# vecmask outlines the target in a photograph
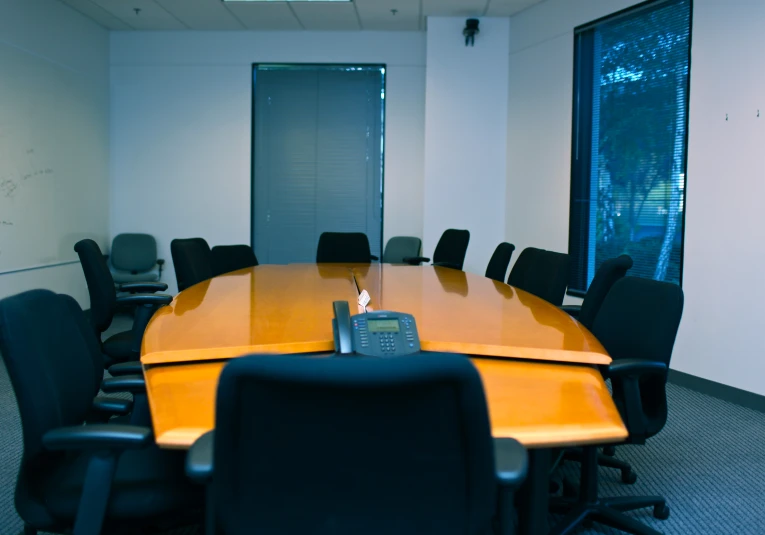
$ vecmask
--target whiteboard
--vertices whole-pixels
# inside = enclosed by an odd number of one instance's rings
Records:
[[[108,82],[75,70],[0,42],[0,273],[63,263],[78,260],[72,246],[82,238],[93,238],[103,247],[108,233]]]

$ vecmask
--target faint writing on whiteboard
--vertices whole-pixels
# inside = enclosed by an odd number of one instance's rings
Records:
[[[44,175],[49,175],[53,174],[53,170],[49,168],[45,168],[47,169],[37,170],[33,172],[24,174],[22,177],[25,180],[27,180],[34,177]]]
[[[0,181],[0,194],[8,198],[13,197],[18,187],[18,185],[14,180],[10,179],[4,179]]]
[[[9,226],[13,226],[14,224],[13,222],[2,220],[0,220],[0,227]]]

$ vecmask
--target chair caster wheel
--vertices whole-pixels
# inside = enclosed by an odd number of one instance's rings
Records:
[[[615,446],[604,446],[603,449],[603,454],[607,456],[611,457],[615,456]]]
[[[665,504],[663,505],[658,505],[654,507],[653,516],[658,519],[665,520],[669,518],[670,514],[670,507]]]
[[[637,475],[635,471],[631,470],[623,470],[621,474],[621,481],[625,484],[634,484],[637,480]]]

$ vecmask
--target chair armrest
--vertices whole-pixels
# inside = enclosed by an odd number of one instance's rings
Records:
[[[122,376],[127,375],[143,375],[143,370],[142,365],[140,361],[130,361],[112,365],[108,369],[109,374],[114,377]]]
[[[213,474],[214,444],[214,431],[209,431],[198,438],[194,443],[187,454],[186,463],[186,474],[192,481],[203,484],[208,483],[211,479]]]
[[[160,267],[161,266],[165,264],[165,260],[160,258],[161,259],[157,259],[157,263]]]
[[[667,375],[667,365],[661,362],[642,359],[620,359],[614,361],[608,366],[607,371],[609,377],[614,378],[638,377],[646,375]]]
[[[45,433],[42,438],[42,445],[49,450],[94,449],[115,449],[120,450],[144,448],[152,442],[152,433],[150,428],[140,426],[105,424],[94,424],[90,425],[56,428]]]
[[[432,265],[436,267],[443,267],[451,269],[460,270],[462,269],[457,265],[452,263],[446,262],[439,262],[437,263],[433,263]]]
[[[124,292],[137,293],[141,292],[146,293],[152,293],[166,291],[168,287],[167,283],[157,282],[131,282],[129,283],[123,283],[119,285],[119,290]]]
[[[515,489],[519,487],[524,481],[526,477],[528,468],[528,456],[526,450],[517,440],[510,438],[500,438],[494,440],[495,467],[498,484],[503,487]]]
[[[101,390],[106,393],[122,392],[139,393],[144,393],[146,390],[146,385],[143,375],[124,375],[105,379],[104,379],[101,385]]]
[[[581,305],[563,305],[558,308],[575,318],[578,318],[580,314],[581,310]]]
[[[424,263],[430,262],[430,258],[426,257],[418,256],[414,256],[416,257],[405,257],[403,258],[403,262],[411,265],[418,265],[424,262],[426,262]]]
[[[379,257],[374,255],[370,255],[370,259],[375,261],[379,260]]]
[[[133,407],[133,401],[129,399],[116,398],[110,397],[98,396],[93,401],[93,408],[96,412],[109,415],[129,415]]]
[[[165,294],[143,293],[133,293],[117,297],[117,304],[119,305],[123,304],[128,305],[150,305],[158,307],[168,305],[172,302],[172,296]]]

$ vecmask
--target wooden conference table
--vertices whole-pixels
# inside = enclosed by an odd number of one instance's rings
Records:
[[[333,351],[332,301],[346,300],[355,305],[360,289],[369,291],[372,309],[410,313],[415,317],[423,350],[469,354],[483,380],[494,437],[514,437],[530,449],[532,460],[531,484],[531,494],[542,501],[547,494],[546,469],[549,464],[549,448],[620,441],[628,435],[599,371],[592,364],[608,364],[611,360],[604,348],[588,330],[558,308],[530,294],[475,274],[429,266],[295,264],[259,266],[226,274],[188,288],[154,315],[143,338],[142,357],[156,440],[161,447],[188,449],[199,436],[214,427],[214,404],[218,377],[227,360],[251,353],[313,353]],[[521,527],[525,533],[542,533],[543,518]]]

